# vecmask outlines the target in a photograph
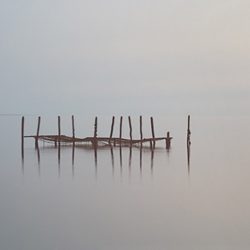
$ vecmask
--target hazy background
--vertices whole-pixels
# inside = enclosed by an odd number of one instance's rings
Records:
[[[186,114],[226,115],[231,114],[249,115],[250,93],[249,83],[250,45],[250,2],[246,0],[212,0],[208,1],[200,0],[153,0],[125,0],[107,0],[103,1],[87,0],[0,0],[0,85],[1,83],[0,113],[49,113],[53,114],[88,113],[106,114],[119,113],[149,113]]]

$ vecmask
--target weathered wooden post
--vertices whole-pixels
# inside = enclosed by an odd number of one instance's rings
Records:
[[[98,118],[96,117],[95,116],[94,130],[94,142],[93,142],[95,149],[97,146],[97,122]]]
[[[59,115],[58,117],[58,146],[60,147],[61,133],[61,120]]]
[[[72,115],[71,119],[72,117],[72,134],[73,142],[73,146],[75,146],[75,126],[74,119],[74,115]]]
[[[38,120],[37,131],[35,141],[35,147],[38,148],[38,141],[39,137],[40,125],[41,118],[39,115]]]
[[[119,137],[120,147],[122,143],[121,144],[122,132],[122,128],[123,118],[121,115],[120,120],[120,126]]]
[[[187,146],[190,146],[191,142],[190,138],[191,134],[190,127],[190,115],[188,115],[188,121],[187,136]]]
[[[22,116],[21,125],[21,148],[22,160],[24,157],[24,116]]]
[[[132,127],[131,118],[132,117],[128,116],[129,125],[130,133],[130,144],[132,147]]]
[[[111,144],[111,140],[113,135],[114,124],[115,122],[115,118],[113,115],[112,120],[111,128],[109,140],[109,144]]]
[[[154,126],[153,117],[150,117],[151,123],[151,128],[153,140],[153,147],[155,147],[155,139]]]
[[[170,132],[167,132],[166,145],[166,149],[170,149],[171,145],[171,141],[172,137],[170,137]]]
[[[142,116],[140,116],[140,133],[141,147],[142,145],[143,136],[142,127]]]

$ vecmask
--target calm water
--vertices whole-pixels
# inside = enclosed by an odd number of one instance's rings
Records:
[[[137,147],[131,151],[127,148],[113,148],[113,154],[109,148],[98,149],[96,164],[93,151],[83,147],[77,147],[73,155],[72,148],[63,146],[61,150],[61,158],[59,163],[57,151],[54,147],[41,143],[39,153],[35,150],[33,140],[25,140],[25,158],[22,164],[20,150],[20,117],[0,117],[1,140],[0,145],[1,152],[0,163],[0,249],[9,250],[66,250],[95,249],[121,250],[206,249],[250,249],[250,199],[249,195],[250,181],[250,119],[246,117],[192,117],[191,155],[189,168],[187,162],[186,137],[186,117],[155,117],[155,128],[157,136],[164,136],[168,129],[174,138],[170,152],[166,151],[160,142],[153,155],[147,147],[141,151]],[[88,117],[84,120],[76,116],[76,135],[81,136],[88,136],[93,134],[93,117]],[[56,133],[56,117],[42,117],[41,133]],[[99,120],[99,135],[108,135],[111,120],[102,116]],[[26,134],[33,134],[36,129],[36,117],[29,116],[25,122]],[[70,117],[62,117],[63,134],[70,134]],[[134,137],[138,136],[138,117],[133,117]],[[150,136],[148,116],[144,122],[144,136]],[[128,132],[124,127],[125,137]],[[114,133],[118,134],[118,127]]]

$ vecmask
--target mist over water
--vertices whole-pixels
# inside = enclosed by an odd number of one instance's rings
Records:
[[[154,117],[156,135],[163,135],[164,131],[169,130],[174,138],[169,153],[165,148],[164,142],[157,144],[153,156],[149,146],[142,149],[136,147],[130,152],[129,147],[113,147],[112,152],[110,147],[97,148],[97,162],[92,147],[77,146],[74,151],[71,146],[61,146],[60,161],[58,161],[58,149],[51,145],[40,143],[39,151],[35,149],[33,140],[25,140],[25,156],[22,164],[20,145],[20,117],[1,117],[1,131],[0,190],[1,204],[0,215],[1,219],[0,240],[2,249],[151,249],[202,249],[246,249],[249,245],[249,214],[250,202],[248,198],[249,180],[249,161],[250,136],[247,132],[250,122],[250,118],[238,117],[191,117],[191,133],[190,165],[188,165],[186,142],[186,117]],[[93,135],[93,120],[76,116],[76,135]],[[41,130],[45,134],[56,130],[56,117],[45,117],[41,121]],[[111,117],[99,117],[100,136],[109,134]],[[26,134],[35,134],[37,117],[26,117]],[[70,134],[70,117],[64,116],[62,120],[62,134]],[[145,136],[150,133],[148,116],[143,118]],[[139,123],[139,117],[132,116],[135,138],[139,131],[135,129]],[[128,124],[124,123],[124,137],[128,136]],[[232,138],[241,138],[237,142]],[[116,125],[114,135],[118,132]],[[245,136],[241,137],[243,130]]]
[[[241,0],[230,1],[222,0],[211,1],[147,0],[107,1],[87,0],[54,0],[32,1],[2,0],[0,11],[0,83],[1,91],[0,110],[0,249],[9,250],[78,250],[82,249],[135,250],[167,249],[180,250],[249,249],[250,214],[249,181],[250,120],[249,115],[250,98],[249,75],[250,36],[249,1]],[[37,151],[33,139],[25,139],[24,161],[21,157],[21,116],[25,115],[25,135],[36,134],[37,117],[41,116],[40,134],[57,134],[57,116],[61,115],[61,133],[71,136],[71,114],[75,114],[76,136],[82,138],[93,135],[94,118],[98,115],[98,136],[109,136],[112,115],[117,116],[113,136],[119,136],[118,118],[124,116],[123,137],[129,138],[128,114],[132,118],[133,138],[140,138],[139,115],[143,115],[143,137],[151,137],[150,116],[154,116],[156,136],[165,136],[168,130],[173,138],[171,149],[167,152],[164,142],[157,142],[156,148],[152,153],[149,144],[142,148],[138,147],[99,147],[96,152],[89,146],[62,146],[60,151],[52,145],[40,143]],[[191,114],[191,147],[187,150],[187,114]]]

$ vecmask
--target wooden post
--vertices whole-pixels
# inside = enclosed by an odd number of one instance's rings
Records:
[[[74,115],[72,115],[71,119],[72,117],[72,134],[73,142],[73,146],[75,146],[75,126],[74,119]]]
[[[131,118],[129,115],[128,119],[129,121],[130,135],[130,141],[131,139],[130,143],[132,146],[132,127]]]
[[[155,147],[155,139],[154,126],[153,117],[150,117],[151,123],[151,128],[153,140],[153,147]]]
[[[120,129],[119,136],[120,146],[121,144],[122,132],[122,128],[123,118],[121,115],[120,120]]]
[[[97,122],[98,118],[96,117],[95,116],[94,130],[94,147],[98,146],[97,145]]]
[[[142,146],[143,135],[142,128],[142,116],[140,116],[140,132],[141,146]]]
[[[58,144],[60,147],[60,140],[61,138],[60,139],[61,135],[61,125],[60,120],[61,122],[60,116],[58,116]]]
[[[171,145],[171,140],[172,138],[170,136],[170,132],[167,132],[166,145],[166,149],[170,149]]]
[[[38,148],[38,141],[39,137],[40,125],[41,118],[39,115],[38,119],[38,123],[36,136],[35,143],[35,147]]]
[[[24,157],[24,116],[22,117],[21,126],[21,148],[22,160]]]
[[[110,145],[111,141],[113,135],[113,131],[115,119],[114,115],[112,118],[111,130],[110,132],[109,143]]]
[[[187,145],[189,146],[191,143],[190,138],[191,134],[190,127],[190,115],[188,115],[188,122],[187,135]]]

